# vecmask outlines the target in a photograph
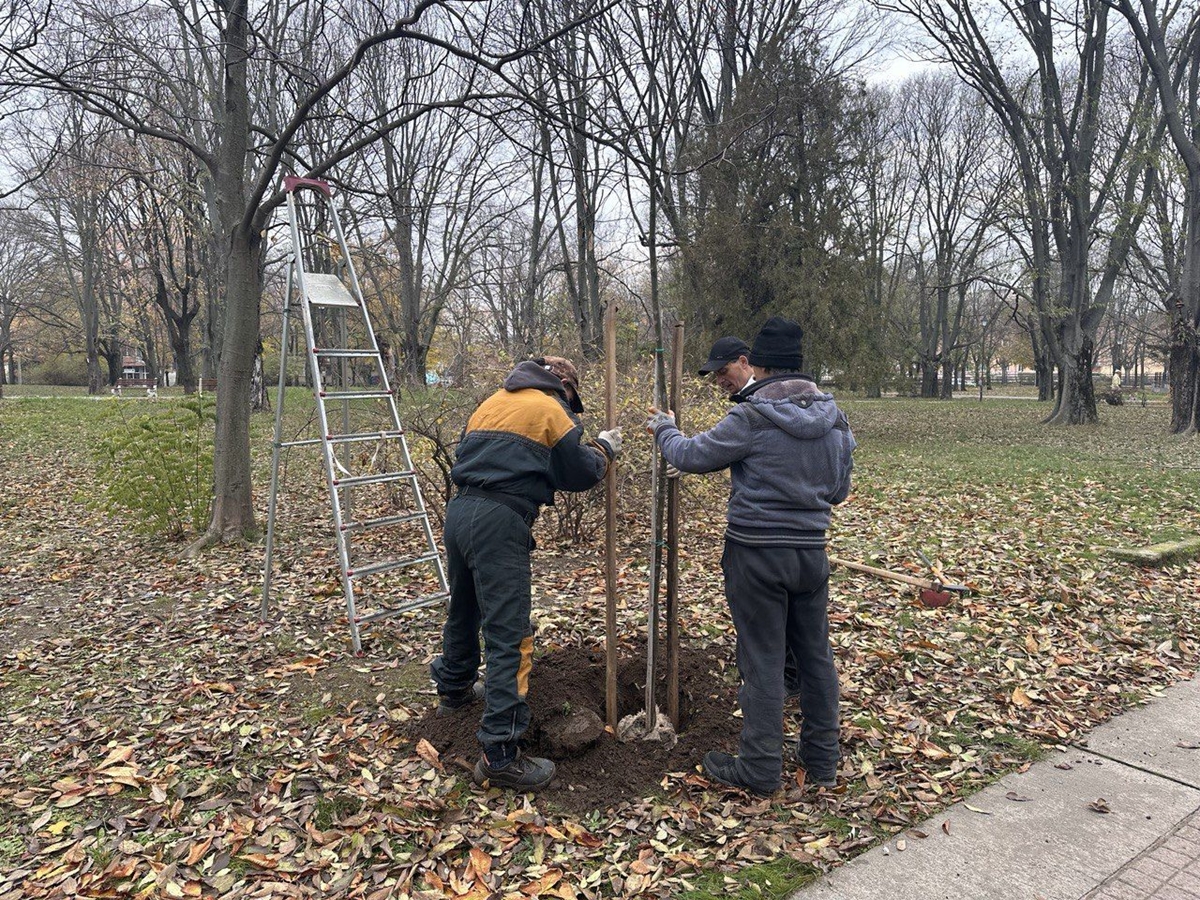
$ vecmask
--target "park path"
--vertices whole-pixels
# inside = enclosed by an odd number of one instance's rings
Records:
[[[1103,900],[1200,900],[1200,678],[1165,689],[1162,695],[1115,718],[1094,730],[1083,745],[1069,746],[992,785],[923,824],[868,851],[820,881],[795,893],[791,900]]]

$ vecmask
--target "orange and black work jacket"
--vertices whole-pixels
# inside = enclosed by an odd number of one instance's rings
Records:
[[[530,504],[534,513],[540,505],[553,503],[555,490],[585,491],[603,479],[610,459],[603,443],[583,440],[583,427],[568,409],[565,390],[559,378],[533,361],[518,364],[504,382],[503,388],[479,405],[470,418],[462,436],[451,475],[456,486],[504,494]]]

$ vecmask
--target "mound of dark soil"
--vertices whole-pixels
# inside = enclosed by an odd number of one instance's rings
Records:
[[[708,749],[735,749],[741,721],[731,716],[736,704],[736,688],[720,670],[717,659],[702,650],[682,648],[680,663],[680,724],[676,746],[668,750],[661,743],[637,740],[623,743],[607,733],[595,744],[571,757],[553,757],[558,769],[558,779],[541,795],[568,809],[579,812],[608,806],[623,800],[652,795],[667,772],[693,771]],[[527,700],[532,718],[523,742],[527,753],[546,756],[544,726],[570,710],[591,709],[603,720],[605,716],[605,661],[603,648],[561,647],[535,660]],[[473,766],[481,751],[476,735],[483,704],[475,703],[456,715],[438,718],[432,708],[422,717],[409,722],[405,735],[413,741],[423,738],[433,744],[449,767],[465,762]],[[621,655],[618,671],[618,707],[620,718],[644,709],[645,656]],[[657,695],[665,714],[666,681],[660,678]]]

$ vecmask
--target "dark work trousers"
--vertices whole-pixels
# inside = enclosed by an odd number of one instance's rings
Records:
[[[479,635],[482,628],[486,656],[485,709],[477,736],[485,749],[501,744],[512,751],[529,725],[529,711],[525,700],[532,665],[531,590],[530,564],[531,528],[517,511],[492,500],[475,496],[457,496],[447,505],[444,534],[451,597],[443,634],[443,653],[431,663],[431,673],[440,694],[459,695],[474,685],[481,659]]]
[[[814,778],[833,777],[839,760],[838,680],[830,641],[827,609],[829,565],[824,548],[749,547],[726,540],[722,561],[726,594],[736,632],[738,668],[742,683],[738,696],[743,718],[737,762],[737,776],[747,785],[768,793],[780,787],[782,773],[784,672],[787,650],[794,651],[800,684],[800,705],[803,721],[797,755]]]

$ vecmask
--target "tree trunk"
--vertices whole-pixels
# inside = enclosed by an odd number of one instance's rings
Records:
[[[1081,339],[1079,349],[1076,353],[1064,352],[1060,366],[1059,378],[1060,382],[1059,398],[1054,412],[1047,421],[1056,424],[1094,424],[1098,422],[1092,372],[1094,357],[1094,346],[1091,336],[1084,334]]]
[[[1185,226],[1183,270],[1181,282],[1181,294],[1170,311],[1172,322],[1169,367],[1171,374],[1171,432],[1178,433],[1200,429],[1200,171],[1188,177],[1187,206]]]
[[[247,76],[249,24],[246,18],[246,0],[231,0],[222,38],[224,46],[224,127],[221,142],[216,189],[221,236],[228,241],[224,258],[224,310],[220,325],[220,351],[216,367],[218,381],[214,451],[214,498],[211,524],[203,537],[189,548],[192,553],[216,541],[247,539],[257,535],[252,496],[250,442],[251,385],[260,337],[260,309],[262,282],[262,229],[264,225],[246,204],[246,162],[250,131],[250,107]]]
[[[100,366],[100,337],[99,306],[92,246],[84,240],[86,235],[81,235],[80,274],[80,288],[77,297],[84,333],[84,347],[87,365],[88,393],[93,396],[102,392],[104,382]],[[64,260],[69,260],[69,256],[64,254]]]
[[[921,360],[921,386],[920,397],[929,399],[938,397],[939,375],[938,361],[935,359]]]
[[[1182,302],[1177,302],[1173,317],[1169,358],[1171,406],[1172,410],[1170,429],[1172,433],[1183,433],[1194,426],[1197,389],[1197,371],[1198,353],[1197,330],[1188,322]]]
[[[104,360],[108,372],[107,381],[109,386],[115,385],[123,374],[123,356],[121,344],[111,338],[105,342],[101,355]]]
[[[175,327],[168,316],[168,332],[176,373],[176,383],[182,386],[186,394],[193,394],[196,389],[196,376],[192,361],[191,332],[190,327]]]
[[[214,466],[215,493],[212,520],[208,537],[224,540],[250,539],[257,534],[250,480],[250,436],[251,387],[259,335],[261,237],[256,229],[238,227],[232,236],[227,268],[225,334],[238,336],[226,342],[219,359]]]
[[[1035,352],[1034,366],[1035,378],[1038,389],[1038,402],[1047,402],[1054,399],[1055,395],[1054,388],[1054,363],[1045,348],[1039,346]]]
[[[941,366],[942,371],[941,376],[941,381],[938,387],[937,398],[947,400],[952,399],[957,372],[956,362],[948,357],[944,357]]]

